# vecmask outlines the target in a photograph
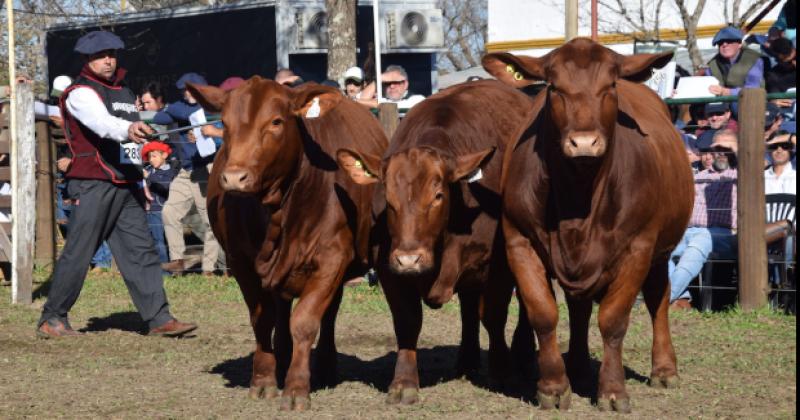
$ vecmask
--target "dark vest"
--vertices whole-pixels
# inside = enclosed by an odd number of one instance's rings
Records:
[[[750,70],[758,61],[762,59],[759,53],[748,48],[743,48],[740,53],[740,57],[738,61],[730,67],[727,73],[724,73],[718,61],[723,59],[717,54],[709,63],[709,65],[712,75],[719,80],[724,87],[733,88],[739,88],[744,86],[747,74]],[[764,87],[764,82],[762,79],[761,86]]]
[[[142,180],[142,164],[134,164],[130,157],[139,162],[140,147],[132,142],[119,143],[115,140],[101,138],[69,113],[66,106],[66,99],[71,91],[79,87],[88,87],[96,92],[111,115],[129,121],[138,121],[139,117],[135,105],[135,94],[123,84],[124,70],[118,69],[114,84],[103,82],[91,73],[88,68],[84,68],[80,75],[62,95],[60,105],[64,121],[65,134],[72,153],[72,162],[66,178],[107,180],[118,184],[133,183]]]

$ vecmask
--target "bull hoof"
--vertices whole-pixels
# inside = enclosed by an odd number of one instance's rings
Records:
[[[568,387],[562,394],[548,395],[541,392],[537,392],[537,399],[542,410],[547,410],[557,408],[562,411],[565,411],[569,409],[571,402],[571,389]]]
[[[405,405],[409,405],[417,403],[419,399],[418,393],[418,389],[409,387],[408,388],[397,387],[390,389],[387,398],[387,404],[396,404],[401,403]]]
[[[251,386],[248,393],[248,397],[253,400],[257,400],[267,398],[269,399],[277,397],[278,393],[278,390],[276,386],[272,385],[273,386]]]
[[[626,414],[631,412],[630,399],[626,397],[624,398],[616,398],[616,396],[612,394],[611,396],[598,398],[597,406],[600,411],[615,411],[621,413],[626,413]]]
[[[679,381],[679,377],[676,375],[662,375],[654,374],[650,376],[649,384],[650,386],[657,389],[673,389],[678,387]]]
[[[304,411],[310,408],[310,400],[308,396],[285,395],[281,398],[281,402],[280,409],[283,411]]]

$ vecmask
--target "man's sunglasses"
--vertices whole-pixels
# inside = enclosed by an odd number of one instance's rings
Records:
[[[383,85],[387,87],[398,85],[400,85],[406,82],[406,80],[401,80],[399,81],[386,81],[382,82]]]
[[[777,150],[780,148],[786,151],[792,151],[794,148],[794,144],[790,142],[782,142],[780,143],[776,143],[768,145],[768,149],[772,151]]]

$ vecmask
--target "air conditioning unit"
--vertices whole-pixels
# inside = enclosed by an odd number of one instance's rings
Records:
[[[444,33],[443,18],[441,9],[427,9],[425,10],[402,10],[388,11],[385,15],[385,22],[387,34],[386,42],[389,49],[436,49],[444,47]]]
[[[324,49],[328,47],[327,13],[324,9],[316,8],[306,8],[296,10],[295,15],[296,41],[296,47],[299,49]]]

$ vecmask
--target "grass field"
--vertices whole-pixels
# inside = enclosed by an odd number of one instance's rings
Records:
[[[456,378],[453,371],[460,331],[457,303],[450,303],[438,311],[426,310],[419,355],[422,385],[421,402],[414,406],[386,406],[383,399],[393,371],[395,344],[388,308],[379,288],[362,285],[347,288],[337,324],[337,343],[339,351],[339,386],[313,392],[311,410],[301,415],[280,413],[275,400],[249,401],[247,397],[253,340],[244,303],[234,279],[189,276],[165,280],[173,312],[178,318],[197,322],[200,326],[194,338],[170,339],[142,336],[142,326],[119,276],[109,273],[90,276],[70,317],[73,326],[89,333],[77,339],[40,340],[35,337],[35,325],[44,301],[42,282],[34,286],[39,292],[32,306],[10,305],[10,287],[0,287],[0,418],[271,418],[275,417],[324,418],[608,418],[591,405],[590,395],[574,396],[570,412],[542,412],[531,401],[535,378],[526,378],[521,388],[505,396],[486,387],[485,354],[482,375],[471,379]],[[743,313],[737,310],[712,314],[693,312],[672,314],[671,325],[679,363],[680,387],[670,390],[650,389],[646,384],[650,366],[651,327],[644,306],[635,306],[623,353],[633,411],[629,418],[796,418],[796,318],[766,311]],[[590,344],[595,361],[600,357],[601,343],[594,319]],[[558,329],[562,350],[566,350],[568,335],[565,307]],[[485,350],[488,340],[482,331],[482,345]],[[36,273],[41,282],[48,273]],[[511,337],[513,321],[506,330]]]

